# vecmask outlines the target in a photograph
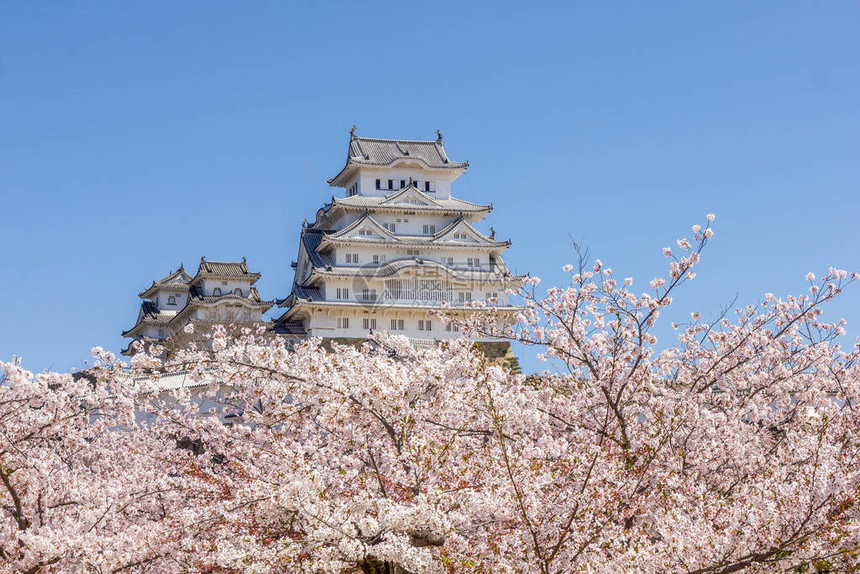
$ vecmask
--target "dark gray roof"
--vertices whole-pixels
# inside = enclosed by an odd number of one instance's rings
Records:
[[[346,164],[338,175],[328,180],[329,184],[334,184],[340,175],[349,167],[353,165],[378,166],[387,166],[399,160],[406,159],[414,159],[418,160],[430,168],[455,169],[464,169],[468,167],[468,162],[456,162],[450,161],[444,148],[441,138],[429,141],[369,138],[352,135],[349,144]]]
[[[309,301],[325,301],[320,288],[305,287],[300,285],[294,286],[294,291],[286,298],[276,300],[276,304],[280,307],[287,306],[293,300],[297,298]]]
[[[208,261],[201,257],[201,261],[197,273],[191,282],[196,282],[198,278],[211,277],[238,278],[238,277],[251,279],[252,283],[260,278],[260,273],[250,273],[244,258],[242,262],[224,262]]]
[[[188,288],[188,284],[192,278],[184,269],[182,264],[179,269],[172,272],[163,278],[153,282],[151,286],[142,292],[139,293],[139,297],[144,298],[148,297],[159,289],[171,289],[184,290]]]
[[[273,329],[276,334],[283,335],[305,336],[307,334],[301,322],[284,320],[282,320],[283,316],[273,323]]]
[[[301,239],[313,267],[323,267],[336,265],[334,260],[329,254],[319,254],[316,250],[325,235],[334,231],[308,228],[302,231]]]
[[[140,326],[145,325],[167,325],[176,315],[176,311],[159,311],[154,303],[147,301],[143,301],[139,313],[137,321],[131,329],[122,332],[123,336],[127,337]]]

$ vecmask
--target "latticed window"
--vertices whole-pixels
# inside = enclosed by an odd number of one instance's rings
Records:
[[[387,298],[397,300],[422,301],[429,301],[434,302],[444,300],[451,301],[453,296],[452,286],[448,281],[436,279],[415,279],[393,279],[385,281],[385,289],[384,293]]]

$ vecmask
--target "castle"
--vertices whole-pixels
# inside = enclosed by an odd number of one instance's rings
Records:
[[[352,128],[344,167],[327,183],[345,190],[344,197],[334,197],[317,212],[314,223],[302,225],[293,286],[289,296],[276,301],[283,313],[267,326],[274,335],[298,339],[313,337],[350,343],[364,342],[372,332],[387,331],[409,337],[416,346],[435,344],[438,340],[460,336],[455,328],[427,311],[437,310],[455,318],[492,308],[507,322],[519,308],[510,302],[507,289],[517,289],[525,278],[510,273],[501,255],[512,243],[481,232],[474,227],[492,211],[492,206],[466,201],[452,196],[452,183],[468,169],[468,163],[449,160],[439,131],[435,140],[423,141],[366,138],[358,136]],[[193,278],[181,267],[139,294],[143,301],[136,325],[122,335],[148,343],[178,340],[188,323],[259,323],[273,302],[262,300],[253,285],[261,275],[249,272],[246,263],[203,261]],[[503,356],[509,345],[500,339],[488,337],[476,339],[490,355]]]

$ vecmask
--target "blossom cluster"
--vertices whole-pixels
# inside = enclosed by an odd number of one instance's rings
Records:
[[[28,373],[16,363],[3,364],[4,383],[0,388],[0,570],[39,572],[375,572],[382,568],[409,573],[629,572],[846,571],[860,567],[860,374],[858,346],[843,348],[844,321],[825,321],[823,307],[858,277],[833,268],[812,283],[807,294],[781,299],[769,294],[760,304],[739,308],[706,321],[697,313],[677,328],[677,343],[659,350],[653,330],[676,289],[692,279],[702,251],[713,236],[711,215],[673,250],[663,249],[670,268],[638,294],[630,277],[619,282],[600,260],[565,266],[571,285],[537,295],[535,278],[523,287],[524,308],[511,328],[490,310],[457,325],[464,336],[430,349],[414,349],[406,338],[381,334],[362,348],[312,340],[292,348],[251,329],[235,340],[216,328],[205,346],[178,351],[167,360],[139,353],[127,367],[99,349],[97,366],[78,376]],[[483,357],[468,337],[479,332],[535,346],[557,369],[525,378]],[[181,372],[194,384],[170,388],[160,383]]]

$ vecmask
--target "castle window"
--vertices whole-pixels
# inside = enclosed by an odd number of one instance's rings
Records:
[[[213,296],[221,296],[222,294],[221,288],[217,287],[213,289]]]
[[[393,180],[389,179],[387,182],[388,184],[388,188],[389,190],[393,189]]]
[[[431,225],[426,224],[423,226],[423,230],[424,234],[435,234],[436,230],[436,228],[435,224]]]
[[[451,324],[450,322],[446,324],[446,331],[450,332],[454,330],[454,326],[452,322]]]
[[[340,328],[345,329],[349,328],[349,321],[348,317],[339,317],[337,320],[337,327]]]
[[[377,190],[381,189],[381,181],[380,179],[376,179],[375,183],[376,187]]]
[[[405,187],[406,187],[406,180],[400,180],[400,187],[401,189]]]
[[[176,300],[175,296],[170,296],[169,295],[167,304],[170,305],[176,305]]]
[[[431,321],[429,320],[419,320],[418,323],[418,330],[421,331],[430,331],[432,330]]]
[[[372,330],[377,328],[377,322],[375,318],[364,318],[363,321],[363,328],[367,330]]]
[[[165,338],[165,331],[163,328],[159,328],[158,333],[159,338]]]
[[[424,184],[425,184],[424,188],[426,192],[430,192],[431,191],[430,186],[430,181],[425,181]]]
[[[406,252],[407,255],[419,255],[419,250],[417,249],[407,249]]]
[[[240,296],[240,297],[243,296],[243,293],[241,289],[240,288],[236,288],[234,291],[234,294]]]

